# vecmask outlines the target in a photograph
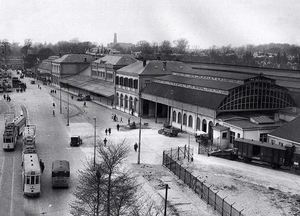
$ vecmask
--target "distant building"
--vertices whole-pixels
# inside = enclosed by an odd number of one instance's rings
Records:
[[[65,77],[67,76],[74,75],[78,74],[89,66],[90,64],[95,58],[92,56],[84,54],[66,54],[52,61],[51,74],[52,72],[52,83],[56,85],[59,85],[60,81],[60,79]]]
[[[130,43],[118,42],[117,39],[117,35],[118,34],[114,33],[114,41],[108,44],[107,47],[109,49],[113,48],[117,45],[126,50],[131,48],[135,46],[134,44]],[[111,52],[110,54],[112,54]]]

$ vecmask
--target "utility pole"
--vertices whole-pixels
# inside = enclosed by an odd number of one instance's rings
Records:
[[[141,142],[141,114],[142,116],[141,107],[141,94],[139,91],[139,121],[140,125],[139,130],[139,137],[138,152],[138,159],[137,164],[140,164],[140,158]]]
[[[94,168],[96,164],[96,118],[94,118]]]
[[[167,199],[168,191],[169,187],[168,184],[164,185],[166,186],[165,199],[165,203],[164,216],[168,215],[167,214]]]
[[[62,114],[62,103],[61,90],[61,83],[59,81],[60,91],[60,114]]]
[[[68,98],[68,100],[67,98],[68,102],[67,113],[67,126],[69,126],[69,83],[67,87],[68,93],[67,92],[68,96],[67,94]]]

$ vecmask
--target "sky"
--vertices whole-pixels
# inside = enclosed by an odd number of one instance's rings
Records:
[[[299,26],[300,16],[300,0],[294,0],[164,0],[25,0],[0,0],[0,40],[6,39],[10,42],[18,42],[22,45],[25,39],[32,39],[33,43],[37,42],[54,44],[60,41],[69,41],[77,38],[80,42],[89,41],[105,46],[113,40],[114,33],[117,33],[118,42],[136,43],[144,39],[150,43],[155,42],[159,44],[166,39],[171,42],[184,37],[189,43],[190,48],[198,48],[203,49],[215,46],[219,47],[230,45],[234,47],[251,44],[255,45],[271,43],[286,43],[300,45],[300,30]]]

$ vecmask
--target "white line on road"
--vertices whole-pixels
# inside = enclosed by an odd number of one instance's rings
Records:
[[[4,174],[4,167],[5,161],[5,157],[4,157],[1,169],[0,180],[0,191],[1,193],[2,185],[3,185],[2,180],[4,178],[2,178]]]
[[[14,167],[15,161],[13,156],[12,159],[13,160],[12,163],[12,184],[11,193],[11,197],[10,212],[10,216],[13,216],[13,207],[14,201],[13,197],[14,193],[14,169],[15,171]]]

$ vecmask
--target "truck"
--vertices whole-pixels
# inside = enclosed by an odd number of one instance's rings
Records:
[[[161,134],[171,137],[177,137],[177,136],[180,131],[180,129],[172,127],[171,125],[164,125],[162,129],[158,130],[158,133]]]
[[[23,133],[23,153],[36,153],[36,146],[35,142],[36,134],[36,126],[34,125],[26,125],[26,126]]]

